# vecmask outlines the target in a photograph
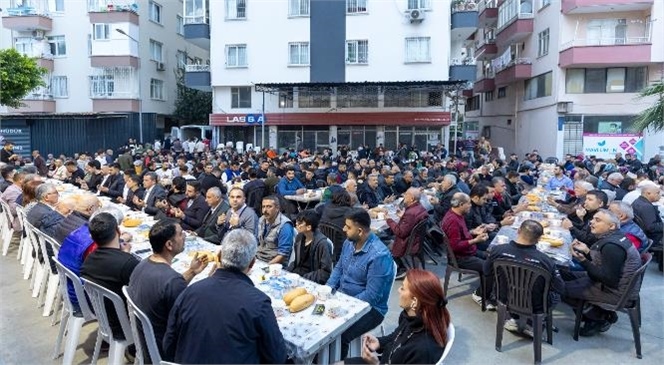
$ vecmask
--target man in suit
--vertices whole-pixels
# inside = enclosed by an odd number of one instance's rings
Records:
[[[217,244],[220,244],[221,241],[219,237],[219,233],[220,227],[217,223],[219,217],[226,213],[230,206],[227,201],[223,197],[221,190],[217,187],[213,187],[208,189],[205,195],[205,200],[210,209],[204,218],[202,225],[194,233],[207,241]]]
[[[164,190],[158,183],[156,173],[151,172],[144,175],[143,180],[143,186],[145,190],[144,198],[140,199],[136,195],[133,199],[134,204],[140,209],[141,209],[146,213],[154,216],[161,210],[154,204],[159,200],[166,199],[167,194]]]
[[[85,175],[84,171],[80,168],[78,166],[76,162],[72,160],[68,160],[65,164],[67,171],[67,177],[64,181],[65,183],[69,183],[75,186],[80,188],[82,181]]]
[[[28,222],[38,229],[51,236],[55,234],[58,223],[64,219],[64,216],[55,209],[59,201],[59,194],[55,186],[47,183],[37,187],[36,192],[36,198],[38,202],[27,214],[27,218]]]
[[[187,181],[187,185],[185,194],[188,199],[187,202],[187,207],[184,211],[179,208],[173,208],[172,212],[176,218],[180,219],[181,225],[184,230],[197,230],[203,223],[203,221],[210,209],[205,199],[200,192],[200,183],[197,181]]]
[[[117,199],[118,197],[122,197],[124,188],[124,178],[119,174],[121,166],[117,163],[115,163],[110,166],[109,175],[104,180],[102,177],[102,182],[99,191],[100,195],[109,197],[113,199]]]

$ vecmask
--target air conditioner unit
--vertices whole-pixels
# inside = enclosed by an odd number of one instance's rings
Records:
[[[45,35],[45,31],[43,30],[35,30],[33,31],[32,32],[32,37],[35,39],[40,40],[44,39]]]
[[[411,23],[420,23],[424,20],[425,16],[425,12],[421,9],[411,9],[413,10],[409,10],[408,16]]]
[[[157,62],[156,65],[156,70],[159,71],[164,71],[165,69],[165,64],[162,62]]]
[[[571,113],[573,104],[572,102],[558,102],[557,105],[557,112],[561,114]]]

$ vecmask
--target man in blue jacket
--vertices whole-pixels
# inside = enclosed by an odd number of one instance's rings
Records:
[[[292,195],[300,195],[307,191],[305,187],[295,176],[295,169],[292,167],[288,167],[285,172],[284,176],[279,182],[277,186],[277,193],[283,196]]]
[[[220,268],[210,277],[193,284],[183,291],[176,301],[170,313],[167,330],[163,340],[164,360],[185,364],[211,364],[218,363],[231,364],[280,364],[285,363],[287,356],[283,337],[278,326],[269,297],[254,286],[247,274],[254,265],[257,245],[254,235],[245,230],[233,230],[227,234],[222,242],[220,256]]]
[[[390,252],[385,245],[370,229],[371,219],[367,211],[358,207],[350,211],[345,217],[344,231],[348,237],[344,243],[339,261],[333,270],[327,285],[346,294],[367,302],[371,305],[371,310],[343,333],[341,337],[341,358],[345,359],[351,341],[378,326],[383,320],[388,309],[387,304],[394,278],[394,262]]]

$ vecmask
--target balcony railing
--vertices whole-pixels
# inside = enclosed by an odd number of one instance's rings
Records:
[[[28,57],[34,58],[53,59],[53,55],[50,53],[50,49],[48,47],[44,47],[40,44],[33,44],[28,47],[24,47],[17,49],[18,52]]]
[[[138,74],[136,69],[131,67],[115,67],[113,68],[95,68],[95,74],[89,76],[89,94],[92,99],[139,99],[138,86]]]
[[[506,69],[516,65],[531,65],[533,61],[529,58],[523,57],[518,58],[512,59],[507,62],[503,64],[501,63],[493,64],[494,72],[496,74]]]
[[[49,11],[48,0],[25,0],[23,1],[12,1],[10,5],[12,7],[6,9],[8,16],[49,16],[50,12]]]
[[[480,12],[480,13],[486,9],[487,8],[497,8],[497,0],[483,0],[479,2],[478,7],[478,12]]]
[[[528,1],[521,2],[518,0],[507,0],[501,4],[499,10],[497,27],[500,29],[510,24],[516,19],[530,19],[534,18],[533,7],[532,0]]]
[[[478,0],[453,0],[451,6],[451,12],[453,13],[469,11],[476,11],[478,10],[478,6],[477,1],[480,1]]]
[[[495,38],[483,38],[483,37],[475,41],[475,48],[478,49],[487,44],[495,44]]]
[[[138,5],[135,0],[88,0],[88,12],[113,12],[128,11],[138,13]]]
[[[636,45],[647,44],[651,43],[651,36],[645,36],[643,37],[626,37],[614,38],[604,37],[600,38],[578,39],[561,44],[561,49],[563,50],[574,47],[599,46],[609,46],[632,45]]]
[[[210,65],[196,64],[187,64],[185,67],[185,71],[188,72],[210,72]]]
[[[450,60],[450,66],[454,66],[471,65],[476,65],[476,61],[474,58],[470,57],[465,57],[467,58],[454,58]]]
[[[209,24],[209,0],[184,0],[183,5],[184,24]]]

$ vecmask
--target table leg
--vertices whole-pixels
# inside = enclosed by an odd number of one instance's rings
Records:
[[[332,363],[337,362],[341,360],[341,355],[340,351],[341,347],[341,337],[337,336],[334,341],[330,345],[330,359]]]
[[[330,362],[330,358],[329,354],[330,346],[326,344],[318,353],[318,359],[317,363],[320,364],[329,364]]]

